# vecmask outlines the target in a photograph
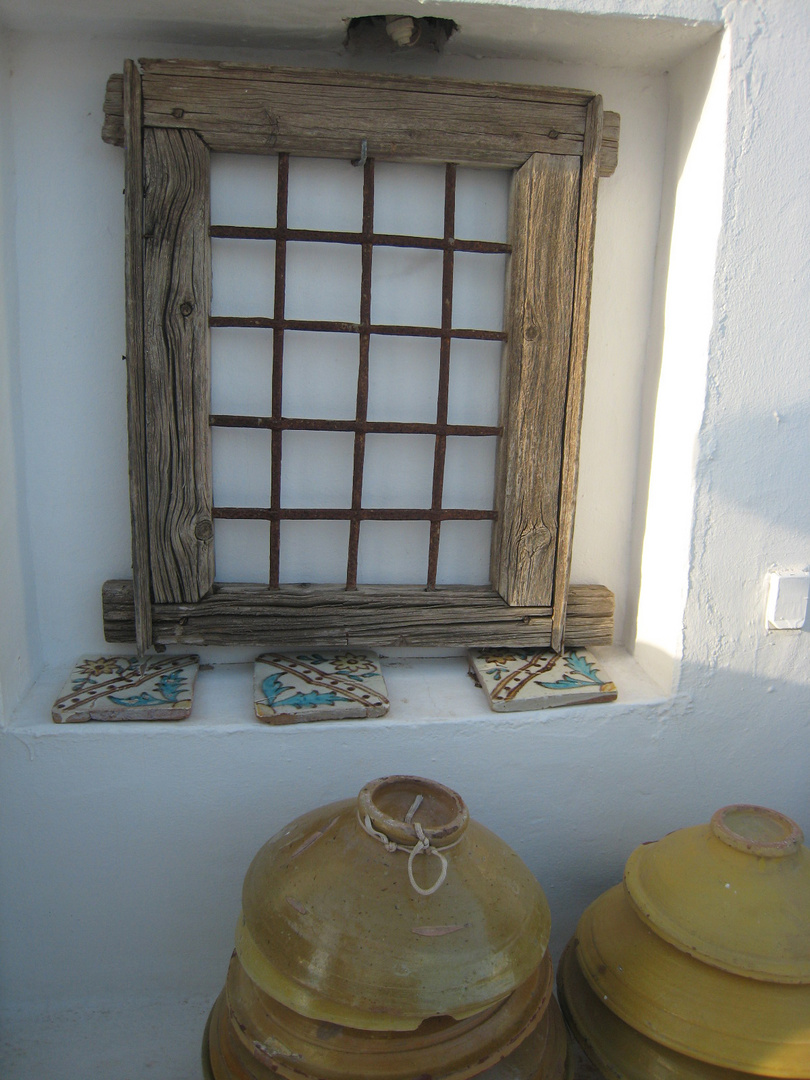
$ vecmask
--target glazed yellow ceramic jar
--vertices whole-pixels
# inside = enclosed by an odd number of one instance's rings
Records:
[[[414,1031],[364,1031],[302,1017],[265,994],[249,979],[234,954],[226,982],[225,998],[229,1015],[233,1018],[233,1034],[256,1062],[265,1064],[287,1080],[357,1080],[411,1080],[415,1076],[429,1076],[434,1080],[468,1080],[514,1051],[543,1020],[551,997],[553,978],[550,958],[546,957],[527,982],[501,1001],[465,1020],[454,1021],[446,1017],[426,1020]]]
[[[589,1058],[604,1075],[612,1080],[750,1080],[750,1074],[709,1064],[677,1052],[648,1038],[624,1022],[609,1009],[594,992],[582,973],[576,951],[576,938],[564,952],[557,975],[558,995],[567,1024]]]
[[[539,1024],[518,1047],[497,1063],[476,1074],[476,1080],[572,1080],[572,1065],[563,1018],[553,996]],[[213,1007],[204,1035],[202,1065],[204,1080],[271,1080],[280,1074],[268,1065],[263,1065],[235,1038],[233,1025],[229,1020],[224,992]],[[351,1080],[366,1080],[363,1076]]]
[[[638,917],[623,884],[604,892],[584,913],[578,925],[578,958],[584,974],[597,996],[611,1011],[642,1034],[678,1052],[723,1067],[764,1076],[806,1080],[810,1075],[810,985],[792,985],[753,980],[715,968],[674,947],[656,934]]]
[[[493,1005],[527,982],[544,958],[550,929],[550,911],[539,884],[515,852],[485,827],[471,820],[461,797],[443,785],[416,777],[396,776],[371,782],[354,799],[335,803],[302,816],[273,837],[257,854],[246,875],[236,943],[240,963],[253,983],[284,1006],[308,1018],[365,1030],[412,1031],[429,1017],[448,1016],[459,1021]]]
[[[638,847],[627,861],[624,878],[627,891],[637,913],[659,936],[710,964],[746,977],[782,983],[810,983],[810,850],[802,844],[802,831],[790,818],[762,807],[739,805],[720,809],[709,824],[678,830],[656,842]]]

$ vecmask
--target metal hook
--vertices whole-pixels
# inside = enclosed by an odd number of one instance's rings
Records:
[[[368,153],[368,140],[364,137],[361,141],[361,149],[360,158],[351,160],[351,164],[356,167],[362,167],[366,164]]]

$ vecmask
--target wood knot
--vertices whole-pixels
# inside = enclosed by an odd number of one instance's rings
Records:
[[[185,318],[191,315],[194,309],[193,304],[187,301],[180,305],[180,312]]]
[[[541,338],[542,334],[541,328],[535,324],[531,324],[525,328],[524,333],[525,340],[533,342],[537,341]]]
[[[182,107],[175,107],[172,111],[172,116],[176,118],[176,119],[180,119],[184,116],[185,112]]]
[[[201,541],[209,541],[213,538],[214,530],[212,521],[208,518],[200,518],[195,525],[195,537]]]
[[[556,140],[559,136],[560,132],[555,129],[550,129],[548,135],[549,139]]]

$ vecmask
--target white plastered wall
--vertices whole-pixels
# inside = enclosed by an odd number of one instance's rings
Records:
[[[34,607],[34,579],[31,561],[24,480],[20,375],[18,359],[18,314],[15,245],[15,206],[16,200],[11,108],[10,52],[6,33],[0,32],[0,520],[0,723],[8,717],[34,678],[42,663]]]
[[[624,115],[620,171],[601,187],[575,575],[611,584],[620,596],[619,633],[630,647],[637,608],[646,661],[664,682],[677,675],[672,696],[649,694],[629,667],[616,673],[623,697],[613,706],[503,717],[486,712],[458,659],[389,666],[393,710],[387,721],[270,730],[250,722],[249,673],[237,665],[202,676],[194,717],[182,725],[55,728],[47,719],[57,671],[83,650],[101,647],[99,583],[128,569],[123,377],[121,154],[99,141],[102,82],[126,55],[208,51],[217,2],[160,6],[177,17],[172,32],[143,41],[146,0],[117,8],[122,39],[39,33],[10,2],[0,7],[16,25],[0,91],[5,112],[3,274],[9,328],[0,346],[10,372],[0,405],[2,464],[2,557],[16,576],[2,581],[0,678],[7,701],[16,701],[45,661],[49,667],[0,738],[4,811],[0,891],[0,979],[15,1020],[5,1075],[37,1080],[58,1060],[63,1078],[159,1075],[166,1080],[195,1077],[201,1019],[224,978],[243,873],[258,846],[287,820],[314,805],[353,793],[370,777],[396,771],[429,774],[461,790],[474,814],[516,847],[549,892],[556,955],[586,903],[616,879],[633,845],[702,819],[726,801],[754,801],[776,806],[810,827],[806,762],[810,751],[810,649],[807,631],[765,634],[763,580],[769,566],[810,562],[810,503],[805,493],[810,457],[806,232],[809,159],[800,104],[807,99],[810,11],[798,0],[721,5],[697,0],[567,0],[539,5],[438,4],[413,10],[463,13],[494,40],[504,25],[542,26],[566,63],[445,57],[438,69],[448,74],[585,85]],[[678,18],[726,24],[724,53],[703,26],[667,75],[650,44],[650,70],[630,69],[644,42],[686,32]],[[608,20],[589,38],[593,14],[643,15],[635,29]],[[50,27],[66,8],[92,21],[100,7],[89,2],[54,7]],[[334,49],[314,56],[294,52],[287,63],[341,63]],[[715,217],[697,226],[693,200],[703,194]],[[256,7],[244,4],[245,41],[256,35]],[[674,470],[679,501],[662,499],[666,470]],[[668,379],[685,398],[673,424]],[[641,188],[621,173],[632,166],[645,170]],[[38,1012],[57,1009],[64,1021],[43,1025]],[[327,2],[302,10],[313,25]],[[53,232],[53,201],[66,222]],[[542,56],[539,34],[523,47]],[[601,48],[604,67],[582,57]]]

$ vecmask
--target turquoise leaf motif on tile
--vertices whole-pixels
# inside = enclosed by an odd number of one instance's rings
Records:
[[[109,695],[109,700],[119,705],[126,706],[138,706],[158,704],[172,704],[177,702],[187,681],[181,671],[175,670],[160,676],[153,693],[147,691],[127,697]]]
[[[350,700],[333,692],[322,693],[315,691],[305,694],[295,691],[294,687],[282,684],[280,673],[273,673],[262,681],[262,690],[268,706],[273,707],[285,706],[298,709],[309,708],[320,705],[331,705],[339,701],[344,702]],[[288,692],[288,697],[281,696]]]
[[[562,678],[552,682],[536,680],[537,684],[547,689],[560,689],[586,686],[591,685],[601,686],[602,680],[594,665],[588,661],[585,656],[572,652],[565,657],[565,664],[572,670],[573,674],[566,672]]]

